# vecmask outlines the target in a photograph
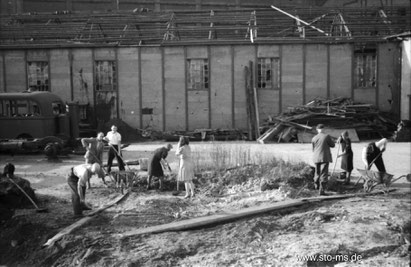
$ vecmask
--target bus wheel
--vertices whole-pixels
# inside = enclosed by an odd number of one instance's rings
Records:
[[[58,144],[59,147],[63,147],[64,145],[64,141],[61,139],[57,137],[53,136],[49,136],[39,139],[39,145],[41,149],[44,149],[48,143],[54,143]]]
[[[54,143],[47,143],[44,149],[45,155],[46,155],[48,159],[56,159],[59,151],[59,147],[58,144]]]

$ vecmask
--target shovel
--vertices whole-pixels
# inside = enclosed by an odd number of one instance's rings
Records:
[[[48,211],[47,208],[39,208],[38,206],[30,196],[25,192],[23,188],[22,188],[15,182],[10,178],[8,178],[10,182],[11,182],[26,196],[35,207],[37,212],[46,212]]]
[[[105,175],[109,176],[112,180],[113,182],[117,182],[116,181],[111,174],[107,172],[105,168],[104,169],[103,164],[99,158],[90,151],[87,151],[97,160],[105,174]],[[104,185],[105,184],[106,184],[104,180],[103,178]]]
[[[169,170],[170,174],[172,174],[172,170],[170,166],[166,160],[164,159],[162,159],[161,162],[163,169],[168,169],[168,172]],[[177,190],[172,192],[172,195],[175,196],[179,195],[180,194],[179,187],[179,182],[176,176],[176,182]]]
[[[333,175],[335,171],[336,166],[338,159],[340,148],[340,142],[338,145],[337,153],[334,165],[332,172],[330,176],[332,178]]]
[[[383,151],[381,151],[372,161],[367,167],[367,170],[371,169],[372,166],[377,159],[382,155]]]
[[[127,167],[130,172],[131,170],[131,169],[128,165],[124,159],[121,155],[122,154],[118,152],[113,145],[109,144],[108,145],[112,148],[113,148],[116,153],[123,162],[126,167]]]

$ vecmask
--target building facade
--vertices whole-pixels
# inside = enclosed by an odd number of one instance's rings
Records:
[[[33,34],[12,40],[12,33],[2,30],[3,37],[0,49],[0,92],[18,92],[31,88],[35,90],[47,90],[57,94],[68,102],[75,102],[91,107],[94,122],[120,118],[134,128],[142,129],[149,128],[162,131],[191,130],[202,128],[247,129],[246,67],[252,67],[252,86],[256,88],[259,117],[261,121],[277,115],[291,107],[302,105],[316,98],[328,98],[349,97],[355,101],[372,104],[400,119],[409,119],[404,109],[409,109],[409,100],[404,100],[402,87],[407,86],[406,77],[409,73],[409,66],[402,59],[409,43],[396,39],[385,39],[374,36],[355,40],[343,26],[338,35],[317,38],[311,34],[318,34],[321,24],[315,29],[308,25],[302,34],[300,25],[290,24],[293,28],[287,36],[268,38],[262,25],[253,28],[247,11],[247,27],[240,21],[226,29],[222,22],[214,27],[207,20],[207,27],[202,26],[205,21],[195,21],[186,27],[180,26],[184,23],[169,23],[165,32],[153,27],[148,33],[142,28],[134,33],[125,31],[124,22],[116,21],[124,31],[109,30],[102,24],[86,22],[80,32],[76,32],[72,39],[50,41],[49,33],[44,29],[41,37],[25,24],[24,28]],[[57,17],[61,23],[53,28],[54,33],[63,35],[73,28],[73,19],[70,15],[70,25],[64,29],[59,28],[68,14]],[[49,26],[56,17],[40,17]],[[152,41],[154,33],[158,33],[159,41]],[[164,25],[156,20],[150,22],[154,25]],[[235,38],[237,31],[243,37],[239,40]],[[103,16],[108,20],[114,19],[108,15]],[[194,37],[184,39],[187,34]],[[131,37],[125,42],[125,36]],[[236,19],[241,14],[235,13]]]

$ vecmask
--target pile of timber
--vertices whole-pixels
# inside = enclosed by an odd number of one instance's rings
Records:
[[[411,142],[411,121],[409,120],[403,120],[397,125],[397,129],[394,133],[392,139],[397,142]]]
[[[317,98],[304,105],[290,108],[287,112],[283,113],[276,117],[271,118],[261,127],[262,135],[256,140],[260,143],[279,142],[298,142],[303,143],[310,142],[312,138],[316,133],[315,126],[321,123],[325,125],[327,133],[336,138],[340,135],[342,131],[348,130],[352,141],[364,140],[385,137],[390,137],[396,129],[396,123],[370,104],[358,103],[354,103],[352,99],[339,97],[331,100]]]

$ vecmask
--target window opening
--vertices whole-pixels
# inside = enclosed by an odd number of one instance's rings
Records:
[[[206,59],[190,59],[187,61],[188,69],[188,76],[187,74],[188,80],[187,85],[188,89],[193,90],[205,90],[209,89],[209,75],[208,60]]]
[[[31,61],[27,63],[28,81],[28,85],[30,90],[33,91],[49,91],[49,66],[48,62],[44,61]]]
[[[279,89],[280,87],[280,62],[279,58],[259,58],[258,60],[257,73],[258,77],[257,78],[257,87],[260,89]]]
[[[65,105],[61,104],[63,103],[57,102],[52,102],[52,110],[54,115],[57,115],[64,114],[66,109],[65,110]]]
[[[95,72],[96,77],[95,82],[96,82],[95,86],[95,90],[98,91],[115,91],[117,88],[117,84],[116,65],[114,61],[96,61],[95,64],[96,71]]]
[[[354,55],[355,65],[355,69],[354,78],[355,88],[376,88],[377,78],[377,53],[376,48],[365,48],[363,47],[355,49]]]

